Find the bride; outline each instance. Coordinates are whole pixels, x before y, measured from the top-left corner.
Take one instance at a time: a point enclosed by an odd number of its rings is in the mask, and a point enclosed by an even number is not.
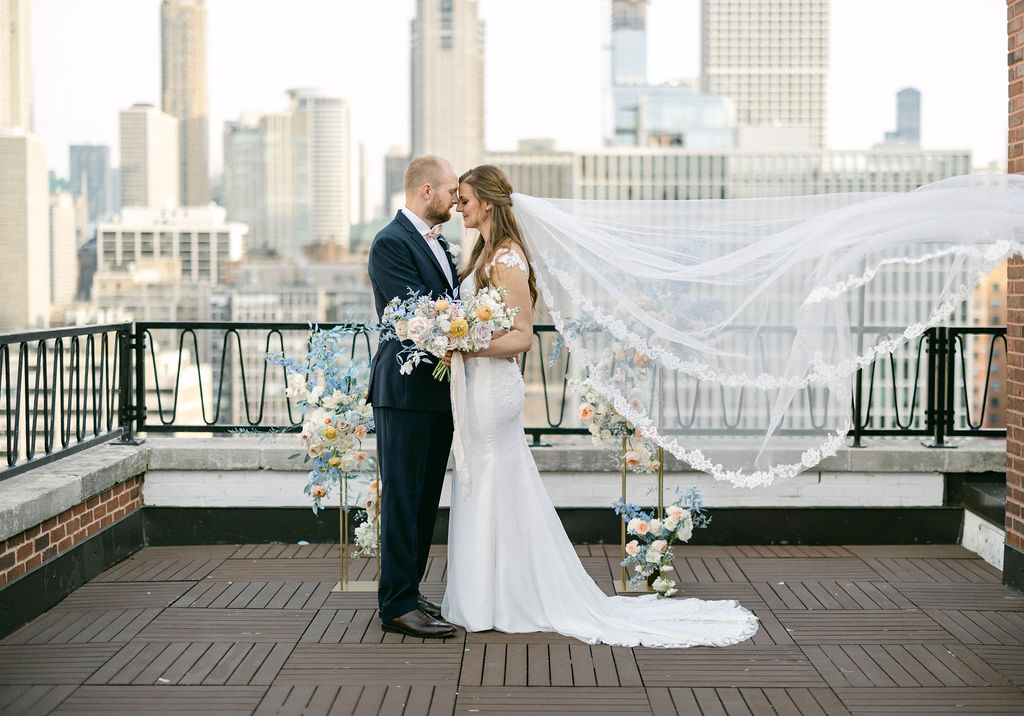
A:
[[[484,164],[460,176],[458,207],[466,227],[477,229],[480,234],[459,277],[463,296],[484,285],[507,288],[506,303],[519,310],[511,330],[494,338],[487,350],[452,357],[452,389],[456,464],[449,524],[447,586],[441,610],[445,619],[470,631],[555,632],[588,642],[627,646],[687,647],[697,645],[727,646],[749,639],[758,629],[756,616],[735,602],[641,596],[606,596],[585,571],[548,497],[522,431],[524,385],[515,358],[530,348],[532,340],[532,311],[538,296],[535,277],[512,208],[512,186],[502,169]]]

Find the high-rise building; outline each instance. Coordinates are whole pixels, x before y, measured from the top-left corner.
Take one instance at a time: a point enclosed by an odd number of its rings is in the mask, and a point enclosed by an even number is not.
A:
[[[0,249],[3,253],[4,278],[0,285],[0,332],[11,332],[44,327],[48,324],[50,308],[49,187],[45,145],[42,138],[20,129],[0,129]]]
[[[19,127],[28,131],[33,130],[33,84],[31,0],[0,0],[0,128]]]
[[[721,95],[696,93],[690,85],[682,82],[675,82],[654,86],[647,84],[646,67],[646,18],[647,0],[612,0],[611,80],[612,130],[609,143],[615,146],[683,146],[696,149],[718,149],[733,146],[735,139],[735,113],[732,101]]]
[[[67,307],[76,300],[78,285],[78,251],[74,200],[70,193],[59,191],[50,195],[49,212],[50,289],[50,301],[54,307]]]
[[[358,143],[357,164],[358,179],[357,183],[358,197],[352,223],[364,224],[372,219],[368,191],[368,149],[365,142]]]
[[[239,121],[225,121],[223,140],[224,164],[224,203],[228,219],[249,225],[249,240],[247,248],[250,253],[266,254],[272,248],[268,245],[265,226],[266,166],[264,155],[264,141],[258,116],[243,116]]]
[[[611,34],[612,68],[612,86],[646,85],[647,81],[646,62],[646,13],[648,0],[612,0],[612,30]]]
[[[298,224],[296,228],[301,245],[332,244],[347,249],[351,219],[351,158],[349,109],[344,99],[332,92],[316,89],[294,89],[288,91],[292,117],[293,157],[295,168],[293,189],[298,207]]]
[[[206,9],[204,0],[163,0],[161,7],[161,68],[162,110],[179,119],[179,191],[181,203],[187,206],[207,205],[211,198],[209,179],[209,112],[208,103]]]
[[[88,205],[88,222],[94,222],[113,210],[110,200],[110,185],[109,148],[104,145],[70,145],[69,150],[69,180],[71,192],[74,197],[86,196]]]
[[[405,148],[395,146],[390,149],[384,159],[384,196],[383,215],[388,218],[404,205],[404,175],[410,161],[410,156]]]
[[[704,93],[722,94],[734,100],[739,125],[762,126],[810,127],[814,146],[824,147],[826,143],[829,52],[829,0],[790,0],[774,3],[757,0],[701,0],[701,88]]]
[[[920,109],[921,93],[913,88],[905,88],[897,93],[897,129],[893,132],[886,132],[884,140],[888,143],[894,143],[911,144],[916,146],[920,144]]]
[[[477,0],[417,0],[417,12],[411,27],[411,153],[413,157],[425,154],[438,155],[448,160],[458,174],[478,164],[484,151],[485,133],[484,100],[484,40],[483,25],[479,18]]]
[[[120,166],[119,170],[121,207],[148,207],[156,209],[173,208],[180,204],[178,163],[179,155],[178,131],[179,123],[177,119],[146,104],[138,104],[120,112]]]
[[[248,222],[252,228],[249,245],[253,252],[300,258],[307,246],[329,246],[334,254],[348,251],[351,219],[352,191],[349,109],[345,100],[336,94],[324,90],[297,89],[289,91],[290,107],[284,112],[243,117],[240,121],[227,123],[225,129],[225,200],[231,220]]]

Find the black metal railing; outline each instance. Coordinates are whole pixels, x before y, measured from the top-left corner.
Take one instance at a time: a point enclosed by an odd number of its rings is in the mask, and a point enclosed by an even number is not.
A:
[[[2,402],[8,466],[0,472],[0,480],[96,443],[116,438],[131,443],[138,433],[211,433],[288,431],[297,430],[301,412],[284,394],[285,368],[266,362],[266,353],[279,353],[301,362],[309,346],[311,327],[308,323],[260,322],[136,322],[0,335],[0,398]],[[1006,327],[937,327],[856,374],[851,409],[853,446],[875,436],[917,436],[940,448],[956,436],[1006,437],[1006,425],[992,422],[991,408],[1000,370],[1005,371]],[[575,400],[565,381],[575,370],[552,325],[535,325],[534,346],[521,366],[528,389],[525,432],[538,445],[546,436],[586,434],[576,415]],[[663,429],[676,434],[759,435],[769,411],[769,397],[744,388],[732,389],[673,378],[674,401]],[[825,425],[829,395],[821,388],[803,390],[794,403],[800,419],[778,426],[778,434],[806,435]],[[364,325],[349,324],[345,360],[368,361],[377,340]],[[862,342],[887,340],[888,332],[882,327],[860,328]],[[754,334],[750,348],[755,354],[770,337]],[[707,422],[712,401],[717,423]]]
[[[6,467],[0,471],[0,480],[96,444],[120,437],[125,441],[132,441],[132,422],[135,417],[131,395],[131,352],[134,336],[131,322],[0,335],[0,401],[3,405],[3,430],[6,447]]]

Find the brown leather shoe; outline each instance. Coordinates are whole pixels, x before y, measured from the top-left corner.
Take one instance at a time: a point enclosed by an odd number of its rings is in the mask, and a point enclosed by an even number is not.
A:
[[[429,616],[418,609],[416,609],[393,619],[382,621],[383,631],[403,634],[421,638],[447,638],[455,635],[455,629],[452,625]]]
[[[434,602],[422,594],[418,594],[418,609],[434,619],[442,620],[441,605]]]

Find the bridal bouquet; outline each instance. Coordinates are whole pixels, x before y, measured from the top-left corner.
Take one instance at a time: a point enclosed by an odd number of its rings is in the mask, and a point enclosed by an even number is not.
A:
[[[502,298],[508,290],[485,287],[462,301],[446,297],[435,299],[413,293],[405,300],[395,298],[385,307],[379,327],[381,338],[412,342],[398,354],[401,374],[408,376],[420,362],[433,363],[429,356],[439,359],[451,351],[472,352],[488,347],[494,332],[511,327],[518,309],[509,308]],[[432,375],[436,380],[445,380],[450,369],[443,361],[438,360]]]
[[[661,465],[657,457],[657,447],[650,441],[645,439],[641,431],[635,427],[598,393],[589,380],[570,379],[569,384],[580,397],[579,416],[592,436],[594,444],[599,446],[614,438],[626,437],[626,448],[620,458],[630,471],[638,473],[656,473]]]
[[[302,410],[302,427],[299,435],[305,462],[312,464],[304,491],[312,497],[314,513],[321,509],[333,486],[342,480],[357,477],[375,470],[375,462],[363,448],[363,441],[373,428],[372,407],[366,403],[365,386],[365,363],[350,363],[344,354],[345,336],[351,334],[349,327],[339,326],[326,331],[315,327],[310,337],[309,350],[303,365],[279,353],[266,355],[268,363],[284,366],[286,373],[286,396],[295,400]]]
[[[672,570],[672,545],[677,542],[688,542],[695,528],[706,528],[711,519],[703,510],[701,498],[696,488],[691,487],[684,495],[666,508],[662,519],[632,504],[625,503],[619,498],[614,504],[615,511],[626,523],[627,534],[634,536],[626,545],[626,558],[621,564],[634,569],[629,585],[635,589],[644,579],[657,592],[667,597],[676,593],[675,581],[665,575]]]

